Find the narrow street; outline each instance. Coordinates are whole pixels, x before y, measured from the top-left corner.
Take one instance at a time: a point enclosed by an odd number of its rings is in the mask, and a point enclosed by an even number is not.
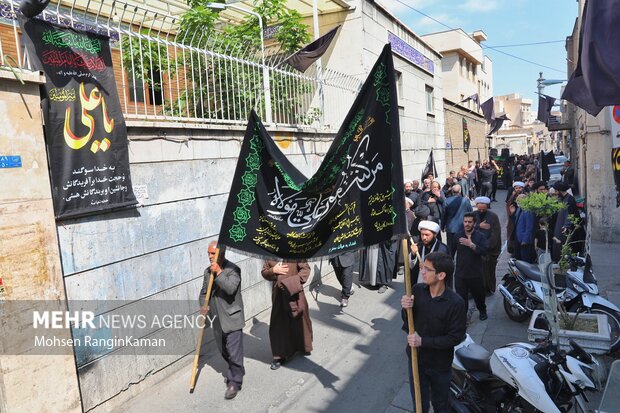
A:
[[[268,369],[271,357],[268,334],[269,310],[246,322],[244,341],[246,373],[243,388],[235,399],[228,401],[223,398],[225,389],[222,373],[225,364],[211,341],[206,354],[202,356],[200,373],[194,394],[188,392],[192,354],[178,363],[186,363],[184,367],[147,391],[140,394],[114,412],[167,412],[181,409],[188,412],[221,411],[285,412],[293,409],[305,412],[344,412],[348,411],[397,413],[412,410],[406,374],[405,333],[401,330],[400,299],[404,292],[404,280],[401,274],[386,293],[381,295],[373,290],[357,286],[348,307],[342,310],[339,305],[340,288],[334,274],[324,278],[316,300],[316,290],[308,294],[314,333],[314,350],[309,357],[298,356],[276,371]],[[489,319],[481,322],[470,301],[468,332],[476,342],[491,350],[511,342],[527,340],[527,324],[510,321],[504,312],[501,295],[497,292],[487,299]],[[603,273],[597,273],[600,284],[608,287],[606,291],[612,301],[618,303],[620,285],[605,275],[608,269],[603,261]],[[504,229],[506,220],[504,207],[505,191],[499,190],[497,196],[498,202],[492,204],[492,211],[498,214]],[[507,270],[508,253],[503,252],[497,267],[498,283]],[[592,396],[591,407],[597,406],[603,393]],[[324,266],[321,271],[330,273],[331,269]],[[612,358],[604,357],[604,361],[609,365]]]

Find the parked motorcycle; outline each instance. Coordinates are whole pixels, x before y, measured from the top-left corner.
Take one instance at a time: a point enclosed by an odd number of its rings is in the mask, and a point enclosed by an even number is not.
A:
[[[536,345],[529,343],[512,343],[497,349],[491,353],[476,343],[467,335],[465,340],[456,347],[452,371],[450,408],[456,413],[527,413],[532,412],[557,413],[581,410],[586,413],[586,404],[585,391],[596,391],[600,389],[600,381],[603,371],[600,362],[571,340],[571,350],[567,352],[560,350],[547,339]],[[549,331],[548,323],[544,319],[545,328]]]
[[[620,309],[612,303],[600,296],[596,278],[593,273],[591,259],[573,256],[570,260],[570,268],[567,272],[565,278],[555,278],[557,301],[569,311],[579,313],[606,314],[612,339],[611,351],[616,351],[620,346]],[[521,322],[530,318],[534,310],[544,308],[542,274],[537,265],[513,259],[508,262],[509,273],[504,276],[499,289],[504,298],[503,305],[508,317],[514,321]]]

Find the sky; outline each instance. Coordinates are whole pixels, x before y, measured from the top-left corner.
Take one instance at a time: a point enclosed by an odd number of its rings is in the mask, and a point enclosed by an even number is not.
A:
[[[452,28],[462,28],[467,34],[480,29],[484,31],[488,39],[483,44],[491,47],[540,42],[555,42],[545,44],[514,47],[500,47],[499,50],[536,63],[528,63],[506,55],[491,49],[484,49],[483,53],[493,61],[493,80],[494,96],[516,93],[533,100],[532,110],[537,111],[537,81],[542,70],[544,79],[567,80],[565,40],[572,32],[578,12],[578,4],[576,0],[378,0],[418,35],[448,30],[448,28],[435,22],[412,9],[414,8]],[[557,98],[561,97],[560,85],[546,86],[544,93]]]

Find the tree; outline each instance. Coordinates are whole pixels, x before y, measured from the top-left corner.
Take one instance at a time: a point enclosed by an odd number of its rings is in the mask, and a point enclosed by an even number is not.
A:
[[[263,72],[253,65],[231,59],[227,56],[241,55],[242,59],[252,55],[254,61],[260,61],[261,41],[259,24],[256,16],[248,15],[241,24],[224,26],[222,35],[215,35],[218,12],[207,8],[205,0],[189,0],[188,4],[193,7],[181,17],[177,38],[185,44],[200,49],[207,47],[218,55],[207,56],[195,51],[185,53],[182,65],[191,72],[192,83],[191,88],[183,93],[177,112],[193,116],[207,117],[219,119],[245,118],[248,109],[256,103],[261,106],[265,103],[260,99],[263,89]],[[286,0],[254,0],[254,11],[260,15],[265,25],[279,24],[279,30],[274,35],[283,53],[289,54],[297,50],[310,39],[306,26],[301,23],[302,16],[295,10],[285,8]],[[310,92],[312,86],[299,81],[295,87],[295,92],[292,97],[287,91],[292,87],[285,80],[286,75],[275,71],[270,71],[270,84],[274,98],[273,104],[292,112],[296,111],[305,99],[304,95]],[[211,36],[216,36],[219,40],[208,46],[206,43]]]

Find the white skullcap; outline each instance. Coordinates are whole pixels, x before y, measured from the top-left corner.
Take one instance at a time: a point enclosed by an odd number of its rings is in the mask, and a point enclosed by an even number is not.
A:
[[[480,197],[476,197],[474,201],[475,201],[476,205],[477,203],[490,204],[491,202],[490,198],[489,198],[485,196],[478,196]]]
[[[420,221],[420,222],[418,226],[418,230],[422,230],[425,229],[437,234],[440,232],[440,226],[436,222],[428,220]]]
[[[520,187],[524,188],[526,186],[524,182],[520,181],[516,181],[513,183],[513,187]]]

